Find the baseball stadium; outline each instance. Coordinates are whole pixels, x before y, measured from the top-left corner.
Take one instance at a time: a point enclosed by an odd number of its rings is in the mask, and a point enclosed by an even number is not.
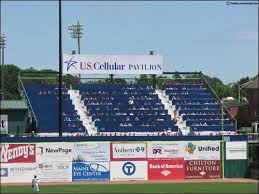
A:
[[[222,36],[228,30],[250,26],[258,34],[258,1],[242,2],[148,2],[135,1],[131,2],[76,2],[59,0],[51,2],[0,2],[1,20],[0,56],[1,60],[1,130],[0,163],[1,193],[119,193],[131,194],[138,193],[258,193],[258,129],[259,125],[258,84],[258,36],[252,36],[252,30],[248,32],[238,32],[236,37]],[[182,26],[186,21],[199,32],[187,32],[190,27]],[[219,13],[225,14],[229,20],[229,25],[219,23],[225,20]],[[240,12],[250,23],[241,20],[235,23]],[[200,63],[204,60],[212,65],[191,65],[191,63]],[[166,25],[170,19],[176,23],[174,27]],[[50,35],[51,28],[55,28],[55,36]],[[218,14],[211,13],[214,8],[219,10]],[[214,27],[223,31],[216,34]],[[196,57],[200,52],[204,52],[204,56]],[[89,35],[84,27],[89,25]],[[213,27],[211,20],[219,26]],[[181,66],[178,60],[186,64]],[[77,18],[75,24],[70,22]],[[200,45],[192,46],[199,41]],[[231,48],[237,49],[235,54]],[[74,38],[76,45],[72,44]]]

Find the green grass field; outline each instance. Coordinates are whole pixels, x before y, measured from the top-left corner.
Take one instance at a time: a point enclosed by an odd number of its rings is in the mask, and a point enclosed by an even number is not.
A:
[[[167,183],[133,184],[104,184],[88,185],[90,184],[82,185],[55,185],[57,186],[52,185],[48,186],[49,185],[44,185],[40,187],[40,193],[101,193],[147,193],[258,193],[258,187],[257,183],[224,183],[220,182],[221,183]],[[33,193],[31,186],[1,186],[1,194],[6,193]]]

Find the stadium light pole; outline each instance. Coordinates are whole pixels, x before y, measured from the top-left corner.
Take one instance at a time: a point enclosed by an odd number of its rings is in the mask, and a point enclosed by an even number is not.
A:
[[[154,74],[152,74],[152,84],[154,89],[156,89],[156,75]],[[154,55],[154,51],[150,51],[149,54],[150,55]]]
[[[83,31],[82,33],[83,29],[83,25],[80,24],[78,20],[77,24],[70,25],[69,24],[68,29],[71,35],[71,38],[77,39],[78,49],[78,54],[80,54],[80,40],[82,37]]]
[[[238,101],[240,104],[241,98],[241,89],[242,89],[247,86],[253,81],[251,80],[247,82],[242,84],[238,84]]]
[[[2,63],[1,70],[1,91],[2,95],[1,96],[1,100],[4,100],[4,50],[6,46],[6,38],[5,34],[2,34],[0,37],[0,44],[1,52],[0,50],[1,56],[0,55],[1,61],[1,65]]]
[[[73,24],[68,26],[68,29],[71,35],[71,38],[77,39],[78,49],[78,54],[80,54],[80,38],[82,38],[83,30],[83,25],[80,24],[78,20],[77,24]],[[79,73],[79,84],[81,80],[81,75]]]
[[[58,106],[59,112],[59,137],[62,137],[62,126],[63,122],[62,115],[62,7],[61,0],[59,0],[59,102]]]

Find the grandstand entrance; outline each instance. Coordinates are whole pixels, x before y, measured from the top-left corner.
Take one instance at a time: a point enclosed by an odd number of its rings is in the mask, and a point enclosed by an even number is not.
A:
[[[249,177],[255,179],[259,179],[258,169],[259,163],[259,158],[258,154],[259,148],[259,137],[258,133],[254,133],[252,134],[248,134],[248,152],[249,170]]]

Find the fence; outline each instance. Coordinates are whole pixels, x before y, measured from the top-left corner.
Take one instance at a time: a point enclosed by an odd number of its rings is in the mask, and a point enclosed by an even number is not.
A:
[[[37,174],[42,182],[58,182],[97,181],[159,180],[188,179],[197,178],[201,179],[229,177],[245,177],[247,168],[247,136],[229,136],[225,139],[220,136],[211,137],[205,136],[195,137],[136,137],[132,138],[122,137],[92,137],[70,138],[54,137],[50,138],[30,138],[26,137],[22,138],[4,138],[1,147],[1,183],[30,182],[34,174]]]

